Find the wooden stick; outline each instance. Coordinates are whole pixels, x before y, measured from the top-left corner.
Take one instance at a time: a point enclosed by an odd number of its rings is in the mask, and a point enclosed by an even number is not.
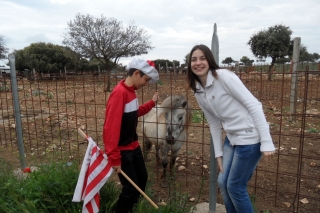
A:
[[[149,201],[150,205],[151,203],[157,210],[158,208],[158,207],[143,191],[128,177],[121,169],[120,172],[135,188]],[[89,138],[79,127],[78,130],[79,134],[83,136],[83,137],[87,139]]]
[[[144,193],[131,179],[121,170],[120,169],[121,174],[137,189],[150,203],[151,204],[157,209],[158,209],[158,206]]]
[[[87,139],[88,139],[88,136],[79,128],[78,127],[78,131],[80,135]]]

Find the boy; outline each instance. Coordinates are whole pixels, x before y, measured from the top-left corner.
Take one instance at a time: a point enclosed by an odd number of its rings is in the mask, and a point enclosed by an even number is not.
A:
[[[154,62],[140,59],[133,59],[127,67],[128,72],[128,76],[117,85],[111,93],[106,106],[105,119],[103,130],[103,139],[108,160],[114,170],[118,175],[121,183],[123,187],[117,204],[116,213],[127,213],[132,210],[133,206],[138,201],[140,194],[132,185],[120,172],[120,169],[135,182],[143,192],[145,189],[148,176],[141,149],[139,145],[136,129],[138,121],[138,117],[146,114],[155,106],[158,99],[158,92],[154,93],[152,100],[140,106],[139,106],[137,97],[135,91],[148,84],[156,83],[159,79],[158,71],[155,68]]]

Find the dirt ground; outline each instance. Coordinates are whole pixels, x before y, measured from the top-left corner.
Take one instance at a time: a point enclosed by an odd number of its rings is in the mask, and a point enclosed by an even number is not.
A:
[[[290,76],[279,75],[270,82],[263,76],[254,74],[248,75],[244,74],[240,77],[253,94],[263,103],[265,114],[270,125],[271,133],[278,153],[269,161],[262,160],[250,182],[248,190],[254,202],[257,212],[296,212],[311,213],[320,211],[320,143],[320,123],[319,114],[320,108],[319,85],[319,79],[310,79],[308,88],[304,83],[304,79],[300,77],[299,86],[297,112],[292,122],[289,112],[290,100]],[[81,76],[76,78],[52,80],[45,80],[37,82],[25,80],[19,82],[19,95],[23,126],[24,147],[28,165],[40,163],[67,156],[70,161],[83,158],[86,147],[86,141],[76,132],[79,127],[93,138],[103,150],[101,134],[104,117],[105,103],[110,93],[105,91],[105,86],[108,79],[104,76]],[[180,151],[170,183],[169,188],[161,188],[159,183],[162,170],[161,165],[156,163],[154,149],[147,161],[147,166],[152,183],[149,187],[153,192],[155,202],[159,204],[168,203],[175,197],[188,192],[189,203],[195,203],[209,202],[210,150],[210,133],[207,125],[191,91],[185,90],[185,75],[178,76],[161,76],[161,82],[155,86],[150,85],[137,93],[140,103],[150,100],[155,89],[159,91],[161,101],[171,94],[182,94],[186,95],[192,107],[193,121],[189,127],[187,140]],[[12,99],[10,91],[2,91],[0,95],[1,99],[0,112],[0,157],[19,165],[19,154],[16,142],[15,125],[13,120]],[[142,145],[142,132],[139,123],[138,128],[139,139]],[[223,204],[219,190],[217,196],[217,203]],[[304,101],[305,94],[303,88],[307,88],[308,98]]]

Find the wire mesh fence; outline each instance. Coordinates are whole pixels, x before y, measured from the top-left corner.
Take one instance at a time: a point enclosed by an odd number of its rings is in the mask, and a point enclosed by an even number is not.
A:
[[[262,102],[267,119],[269,123],[273,140],[277,149],[276,157],[269,161],[261,160],[249,184],[248,190],[254,200],[257,209],[275,212],[320,212],[320,92],[320,72],[318,66],[310,67],[302,65],[296,73],[291,73],[289,65],[274,69],[270,80],[268,80],[267,66],[240,67],[238,75],[254,96]],[[22,78],[18,80],[18,89],[26,160],[28,165],[43,163],[53,159],[64,158],[81,161],[86,149],[87,142],[78,133],[76,129],[80,128],[93,138],[103,151],[102,130],[104,121],[105,105],[112,89],[124,76],[119,74],[109,76],[105,74],[95,75],[84,75],[46,76],[36,79],[28,78]],[[186,97],[191,106],[188,110],[192,112],[192,122],[189,126],[186,140],[179,152],[174,171],[174,178],[172,187],[177,187],[177,182],[183,192],[189,193],[191,198],[199,196],[199,202],[208,201],[209,185],[210,134],[208,125],[197,103],[191,90],[186,89],[186,74],[160,73],[160,81],[155,85],[149,85],[136,92],[140,104],[150,100],[155,91],[159,90],[160,102],[170,95],[181,94]],[[13,101],[10,84],[10,76],[1,76],[0,81],[0,157],[10,161],[18,166],[19,158],[14,116]],[[162,173],[162,165],[156,163],[155,150],[153,149],[148,157],[147,166],[149,171],[153,171],[154,188],[159,200],[167,195],[167,191],[161,188],[158,183]],[[291,78],[296,74],[298,81],[296,104],[296,110],[293,114],[290,109]],[[137,129],[141,146],[143,146],[143,131],[141,127],[144,121],[140,118]],[[217,203],[222,203],[222,198],[218,195]],[[106,89],[110,85],[110,92]]]

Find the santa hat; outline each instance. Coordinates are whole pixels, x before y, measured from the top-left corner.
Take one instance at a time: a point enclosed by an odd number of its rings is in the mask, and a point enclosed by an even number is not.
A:
[[[155,69],[155,65],[153,61],[148,60],[146,61],[142,59],[136,58],[135,58],[127,65],[126,69],[128,70],[132,68],[134,68],[141,71],[149,77],[152,79],[148,82],[151,84],[152,84],[156,83],[159,79],[159,74],[157,70]]]

